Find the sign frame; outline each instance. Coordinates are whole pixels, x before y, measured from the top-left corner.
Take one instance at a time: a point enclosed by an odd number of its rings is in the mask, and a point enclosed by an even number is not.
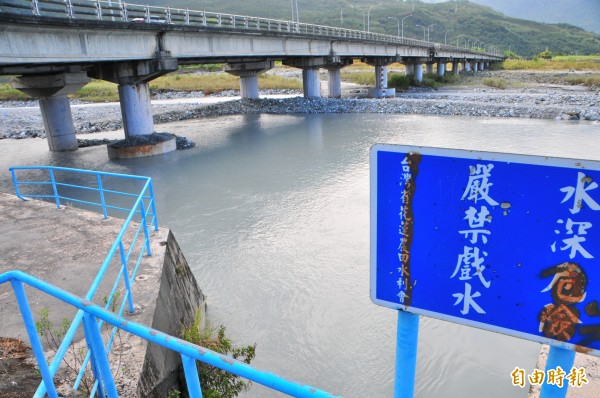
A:
[[[378,155],[383,152],[387,152],[403,154],[414,153],[426,155],[485,162],[499,162],[503,163],[564,168],[583,171],[588,170],[600,172],[600,161],[595,161],[527,155],[453,149],[384,144],[376,144],[371,147],[370,156],[370,219],[370,297],[375,304],[393,309],[430,317],[477,328],[554,346],[560,348],[582,352],[600,357],[600,350],[563,341],[541,335],[537,335],[460,317],[428,310],[385,300],[378,298],[377,283],[378,257],[378,184],[379,168]]]

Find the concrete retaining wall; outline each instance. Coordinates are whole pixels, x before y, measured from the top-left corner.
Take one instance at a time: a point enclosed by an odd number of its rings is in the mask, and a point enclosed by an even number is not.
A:
[[[169,231],[167,241],[160,244],[166,244],[163,267],[158,286],[149,286],[156,289],[160,285],[156,299],[151,327],[171,335],[179,337],[183,327],[190,324],[194,321],[196,310],[200,309],[206,314],[206,306],[205,299],[172,232]],[[148,345],[145,355],[143,366],[137,388],[137,395],[141,397],[165,397],[172,388],[183,390],[179,386],[179,376],[181,368],[181,359],[179,354],[155,345]],[[151,307],[144,310],[151,311]]]

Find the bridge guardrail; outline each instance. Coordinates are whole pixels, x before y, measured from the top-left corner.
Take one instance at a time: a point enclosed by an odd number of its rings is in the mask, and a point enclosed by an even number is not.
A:
[[[378,33],[330,26],[318,25],[266,18],[223,13],[125,3],[120,0],[35,0],[5,0],[0,2],[0,13],[12,10],[22,14],[27,12],[36,17],[48,17],[119,22],[124,23],[150,23],[187,26],[203,28],[218,28],[248,31],[259,31],[317,36],[321,37],[366,40],[388,44],[408,45],[417,47],[434,48],[438,50],[453,51],[458,51],[491,57],[501,57],[499,51],[489,52],[483,52],[472,49]]]
[[[84,299],[69,293],[21,271],[10,271],[0,275],[0,285],[10,281],[16,297],[46,389],[50,398],[58,398],[54,381],[47,364],[24,288],[24,284],[50,295],[78,309],[83,315],[85,339],[91,353],[91,364],[101,397],[117,398],[118,394],[100,332],[101,323],[105,322],[116,328],[127,332],[153,343],[179,353],[182,360],[189,396],[193,398],[202,398],[199,376],[196,367],[196,361],[200,361],[237,375],[270,388],[295,397],[307,398],[311,397],[322,398],[333,397],[333,395],[310,386],[287,380],[270,372],[260,371],[242,362],[188,342],[126,319]]]
[[[151,257],[150,238],[150,228],[159,229],[151,178],[147,177],[50,166],[9,167],[17,196],[22,200],[37,199],[45,199],[53,201],[59,209],[64,203],[74,203],[87,207],[100,208],[105,219],[111,214],[125,214],[125,220],[84,299],[92,301],[113,260],[120,262],[121,266],[110,293],[105,300],[105,308],[118,308],[118,315],[122,314],[127,306],[130,312],[135,311],[131,289],[144,254]],[[50,375],[55,375],[84,317],[84,312],[78,311],[63,339],[49,367]],[[77,389],[84,375],[91,352],[88,352],[74,384],[73,388]],[[113,303],[122,279],[125,291],[120,304]],[[121,184],[128,187],[130,191],[110,189],[106,186]],[[45,387],[41,384],[34,397],[44,397]],[[114,327],[108,345],[108,351],[112,346],[117,331]],[[72,182],[78,178],[82,182]]]

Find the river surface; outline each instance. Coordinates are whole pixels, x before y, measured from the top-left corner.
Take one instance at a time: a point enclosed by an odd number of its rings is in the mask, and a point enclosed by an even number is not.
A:
[[[239,344],[257,344],[256,366],[346,397],[392,397],[393,386],[396,312],[370,303],[369,291],[369,148],[376,142],[506,152],[600,160],[600,126],[596,124],[518,119],[498,119],[366,114],[331,114],[327,115],[267,115],[231,116],[159,125],[156,130],[184,135],[197,143],[196,148],[149,158],[109,161],[104,147],[85,148],[69,154],[48,152],[45,139],[0,140],[0,190],[13,193],[6,168],[11,165],[55,165],[152,176],[154,180],[160,224],[172,228],[204,293],[208,296],[210,322],[225,325],[229,336]],[[539,344],[431,319],[421,319],[417,381],[417,397],[524,397],[527,391],[511,385],[510,373],[517,365],[531,372],[536,362]],[[246,397],[280,396],[255,385]],[[111,132],[94,138],[123,134]]]

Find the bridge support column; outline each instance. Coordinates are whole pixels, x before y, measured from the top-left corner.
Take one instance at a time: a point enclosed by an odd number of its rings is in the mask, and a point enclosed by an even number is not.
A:
[[[341,98],[342,93],[341,86],[341,67],[328,67],[328,96],[331,98]]]
[[[478,62],[473,62],[473,70],[474,72],[478,72]]]
[[[471,70],[471,65],[470,61],[465,61],[464,64],[464,71],[466,72],[470,72]]]
[[[480,71],[484,71],[485,67],[485,63],[484,62],[480,62],[479,69]]]
[[[240,77],[240,89],[242,98],[254,99],[259,98],[259,92],[257,76],[265,72],[274,67],[274,61],[262,61],[260,62],[253,62],[243,63],[227,64],[225,67],[225,72]]]
[[[306,68],[302,70],[303,84],[303,93],[305,98],[316,98],[321,97],[320,90],[320,85],[319,68]]]
[[[28,76],[21,76],[13,83],[13,87],[31,96],[39,98],[39,102],[48,142],[49,150],[55,152],[76,150],[78,146],[69,101],[67,95],[76,91],[90,81],[85,72],[73,72],[48,75]]]
[[[387,65],[399,61],[398,57],[375,57],[363,59],[364,62],[375,67],[375,81],[376,85],[374,88],[370,88],[367,95],[372,98],[378,98],[395,97],[396,92],[395,88],[389,89],[388,86],[388,79],[387,75],[388,71]]]
[[[429,62],[427,63],[426,64],[426,73],[429,74],[433,74],[433,63]]]
[[[151,98],[148,83],[140,83],[138,84],[122,84],[118,86],[119,95],[124,129],[126,138],[134,136],[150,134],[154,133],[154,126],[151,103]]]
[[[124,130],[126,138],[154,133],[154,127],[148,82],[167,73],[178,69],[177,59],[170,57],[169,52],[159,51],[154,60],[142,61],[134,61],[102,65],[90,71],[91,76],[98,79],[110,81],[119,85],[118,89],[119,93]]]
[[[314,98],[321,97],[319,73],[319,68],[325,68],[329,71],[328,76],[329,96],[334,97],[341,97],[341,76],[340,69],[345,66],[352,64],[352,59],[348,58],[341,58],[333,52],[328,56],[318,57],[306,57],[288,58],[283,60],[284,65],[290,66],[298,68],[302,68],[303,84],[304,98]]]
[[[414,73],[415,81],[420,82],[424,81],[423,80],[423,65],[420,63],[414,65]]]
[[[405,74],[408,75],[413,75],[414,73],[415,66],[416,65],[407,63],[406,65],[405,63]]]
[[[446,61],[444,60],[440,61],[438,61],[437,66],[437,75],[443,77],[445,74],[446,65]]]
[[[454,75],[458,75],[459,73],[459,62],[455,60],[452,64],[452,71]]]

